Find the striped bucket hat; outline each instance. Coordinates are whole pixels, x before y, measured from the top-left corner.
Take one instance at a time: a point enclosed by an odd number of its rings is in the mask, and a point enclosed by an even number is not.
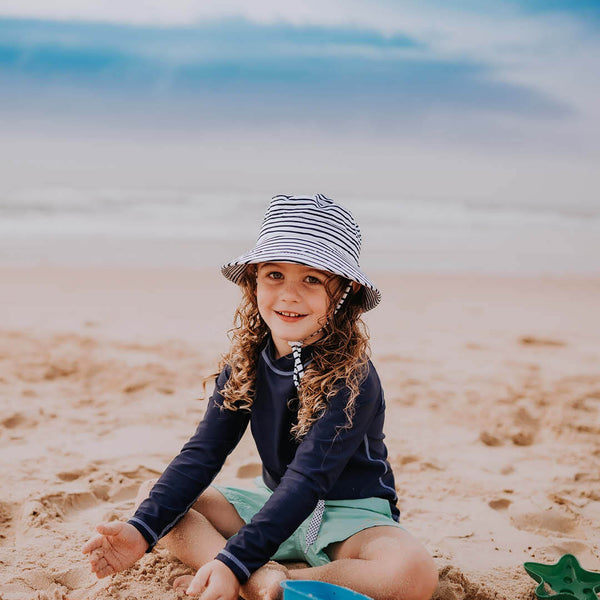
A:
[[[314,196],[275,196],[271,201],[264,218],[258,239],[254,248],[222,267],[222,274],[232,282],[239,283],[247,265],[265,262],[287,262],[303,264],[341,276],[357,283],[364,287],[365,293],[363,307],[365,311],[372,309],[378,304],[381,298],[380,292],[359,268],[359,259],[361,243],[361,235],[359,227],[350,212],[324,195],[318,194]]]

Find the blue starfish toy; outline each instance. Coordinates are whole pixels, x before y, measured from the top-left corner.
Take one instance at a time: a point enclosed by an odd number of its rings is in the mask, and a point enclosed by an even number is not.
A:
[[[600,572],[585,571],[574,556],[570,554],[564,554],[556,564],[551,565],[529,562],[524,563],[525,570],[540,585],[535,589],[536,598],[558,600],[599,600],[595,592],[600,590]],[[551,588],[552,592],[547,591],[546,584]]]

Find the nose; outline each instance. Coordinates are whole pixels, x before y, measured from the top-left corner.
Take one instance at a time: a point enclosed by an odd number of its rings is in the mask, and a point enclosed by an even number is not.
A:
[[[299,302],[301,299],[300,284],[294,281],[286,280],[283,285],[280,289],[280,300],[288,302]]]

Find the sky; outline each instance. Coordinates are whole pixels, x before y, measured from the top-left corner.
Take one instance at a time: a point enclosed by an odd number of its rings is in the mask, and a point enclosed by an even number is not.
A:
[[[582,203],[599,202],[600,109],[600,5],[596,0],[400,1],[208,2],[196,0],[149,1],[0,0],[0,150],[2,189],[50,185],[192,186],[207,189],[249,189],[282,192],[322,190],[420,198],[464,197],[487,202]]]

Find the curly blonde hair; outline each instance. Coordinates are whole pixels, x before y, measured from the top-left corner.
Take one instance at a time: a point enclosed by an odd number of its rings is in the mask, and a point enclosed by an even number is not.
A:
[[[331,398],[344,386],[350,391],[344,411],[347,419],[346,428],[352,427],[356,400],[360,392],[360,386],[366,377],[370,349],[367,328],[361,318],[364,291],[362,287],[348,296],[337,314],[335,308],[350,281],[332,274],[326,282],[326,289],[330,299],[327,323],[323,327],[323,336],[313,343],[312,361],[305,369],[298,392],[298,421],[290,431],[297,440],[301,440],[325,411]],[[224,409],[251,411],[255,390],[256,368],[260,353],[269,334],[269,328],[260,316],[256,298],[256,267],[252,264],[245,272],[239,284],[242,290],[242,300],[234,315],[234,326],[229,332],[231,347],[220,361],[219,369],[229,366],[231,374],[221,393]]]

